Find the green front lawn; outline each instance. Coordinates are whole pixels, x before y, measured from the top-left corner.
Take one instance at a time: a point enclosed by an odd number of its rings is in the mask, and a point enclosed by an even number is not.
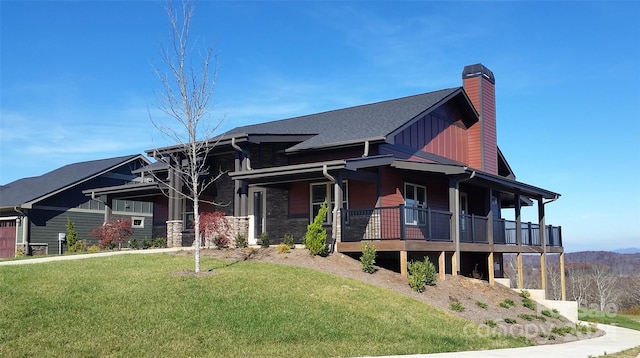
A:
[[[579,309],[579,319],[584,321],[595,322],[604,324],[613,325],[636,330],[640,330],[640,317],[636,316],[627,315],[612,313],[607,313],[595,310],[583,309]]]
[[[128,357],[151,356],[257,356],[352,356],[421,353],[514,347],[528,344],[523,339],[512,337],[482,337],[475,335],[475,325],[409,297],[359,282],[307,269],[252,262],[233,263],[203,258],[203,269],[215,269],[215,274],[206,276],[180,275],[176,271],[193,269],[193,258],[165,255],[126,255],[33,265],[0,267],[0,356],[119,356]]]

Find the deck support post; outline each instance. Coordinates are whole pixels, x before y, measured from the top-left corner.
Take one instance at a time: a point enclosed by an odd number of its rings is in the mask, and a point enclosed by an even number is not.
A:
[[[457,262],[452,273],[459,274],[460,252],[460,209],[459,186],[459,182],[453,178],[449,178],[449,193],[448,197],[449,201],[449,210],[452,214],[450,224],[450,236],[455,245],[455,259],[451,262]]]
[[[458,272],[457,256],[455,252],[452,253],[451,262],[451,272],[452,276],[457,276]]]
[[[400,250],[400,270],[401,276],[406,278],[407,276],[407,252],[406,250],[402,250],[401,252]]]
[[[517,257],[516,255],[517,261],[517,287],[518,289],[522,289],[524,288],[523,281],[523,272],[522,257],[522,253],[517,253]]]
[[[566,290],[565,273],[564,256],[564,252],[561,252],[560,255],[559,259],[560,263],[560,273],[561,293],[561,300],[566,301]]]
[[[494,275],[495,277],[494,268],[494,254],[495,253],[491,252],[488,255],[487,264],[488,262],[488,278],[490,286],[494,286]]]
[[[438,262],[438,275],[440,280],[445,280],[445,275],[446,271],[445,264],[445,252],[443,251],[441,251],[439,255]]]
[[[539,196],[537,205],[538,207],[538,229],[540,241],[540,244],[542,248],[542,253],[540,259],[541,281],[541,288],[543,291],[546,299],[546,254],[547,250],[546,249],[546,237],[545,214],[543,198]]]

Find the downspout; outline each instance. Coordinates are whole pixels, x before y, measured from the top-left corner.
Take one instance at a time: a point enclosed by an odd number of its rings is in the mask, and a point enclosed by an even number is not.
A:
[[[15,206],[14,206],[13,210],[21,215],[22,234],[25,253],[26,254],[28,254],[29,250],[29,246],[28,227],[29,226],[28,217],[19,207]]]
[[[471,174],[468,178],[459,179],[456,183],[456,202],[455,207],[456,211],[453,216],[457,218],[455,225],[456,232],[455,249],[456,261],[458,266],[456,269],[460,275],[461,260],[460,253],[460,212],[459,208],[460,196],[460,191],[459,184],[462,182],[468,181],[474,178],[477,172],[474,169]],[[464,169],[467,170],[467,168],[465,165]]]
[[[333,253],[334,249],[335,242],[337,241],[336,232],[337,234],[337,224],[338,216],[337,205],[335,205],[332,214],[333,219],[332,226],[332,235],[334,238],[332,242],[329,246],[329,253]],[[323,176],[331,182],[334,186],[334,191],[336,190],[334,185],[338,185],[336,179],[328,173],[328,169],[326,163],[323,167],[322,172]],[[336,202],[338,200],[336,196]]]
[[[242,181],[234,180],[234,185],[237,196],[240,192],[238,199],[239,203],[235,204],[234,202],[234,215],[241,215],[239,216],[249,215],[248,202],[248,188],[246,193],[244,191],[246,183]],[[236,142],[236,138],[232,136],[231,141],[231,146],[239,153],[238,166],[237,170],[241,171],[245,171],[245,165],[247,170],[252,171],[249,154],[239,146]],[[245,163],[243,166],[243,162]]]
[[[369,142],[367,139],[364,143],[364,152],[362,156],[364,158],[369,156]]]
[[[247,152],[243,150],[240,146],[235,143],[235,137],[232,137],[231,140],[231,146],[237,151],[241,153],[245,156],[246,160],[246,169],[250,171],[252,170],[250,162],[250,158]]]

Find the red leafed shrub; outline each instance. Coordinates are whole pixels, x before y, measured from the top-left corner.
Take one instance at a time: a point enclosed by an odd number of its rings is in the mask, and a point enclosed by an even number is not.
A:
[[[133,232],[131,219],[115,219],[102,226],[96,227],[90,230],[89,235],[98,239],[100,248],[112,249],[121,244],[126,242]]]
[[[228,247],[231,242],[231,226],[225,218],[225,214],[222,212],[205,212],[200,214],[200,232],[205,246],[209,246],[212,244],[219,248],[223,248]]]

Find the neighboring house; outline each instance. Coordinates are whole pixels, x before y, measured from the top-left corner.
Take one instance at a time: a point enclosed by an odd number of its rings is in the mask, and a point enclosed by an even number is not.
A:
[[[234,219],[237,232],[246,232],[253,243],[261,233],[268,233],[273,244],[289,232],[301,243],[307,227],[323,202],[327,201],[331,209],[325,220],[332,248],[339,252],[358,255],[364,242],[376,247],[381,262],[395,262],[399,271],[406,276],[407,261],[428,256],[435,262],[442,277],[445,273],[482,276],[493,283],[494,277],[503,277],[503,254],[512,253],[518,255],[520,288],[522,284],[521,254],[539,253],[543,268],[547,252],[559,254],[562,265],[564,256],[560,227],[546,225],[545,205],[559,197],[558,193],[518,181],[497,143],[496,123],[495,80],[493,73],[482,64],[465,67],[462,74],[463,86],[407,97],[293,118],[236,128],[217,138],[208,158],[212,172],[226,172],[203,198],[228,205],[203,210],[221,210]],[[167,201],[167,218],[168,242],[173,245],[181,245],[193,215],[190,203],[179,196]],[[160,161],[171,160],[171,154],[182,151],[180,145],[150,150],[146,153]],[[535,204],[538,211],[538,222],[521,223],[521,207]],[[182,188],[179,177],[165,167],[163,185]],[[119,196],[119,187],[89,190],[86,194]],[[160,183],[140,184],[140,198],[152,192],[151,185],[159,192]],[[502,218],[503,209],[511,209],[510,218]],[[135,197],[135,187],[128,187],[129,195]],[[542,274],[541,281],[544,289],[546,277]]]
[[[40,176],[20,179],[0,187],[0,257],[14,257],[17,248],[22,248],[27,253],[43,253],[54,254],[60,252],[59,233],[66,233],[66,225],[68,221],[74,222],[80,238],[96,244],[96,240],[87,236],[91,228],[102,225],[105,221],[105,203],[83,195],[82,190],[98,186],[111,186],[130,182],[137,176],[131,172],[150,163],[143,155],[129,155],[120,157],[76,163],[67,165]],[[141,239],[152,236],[152,227],[153,205],[147,202],[118,200],[113,202],[112,212],[114,216],[131,218],[134,228],[134,236]]]

